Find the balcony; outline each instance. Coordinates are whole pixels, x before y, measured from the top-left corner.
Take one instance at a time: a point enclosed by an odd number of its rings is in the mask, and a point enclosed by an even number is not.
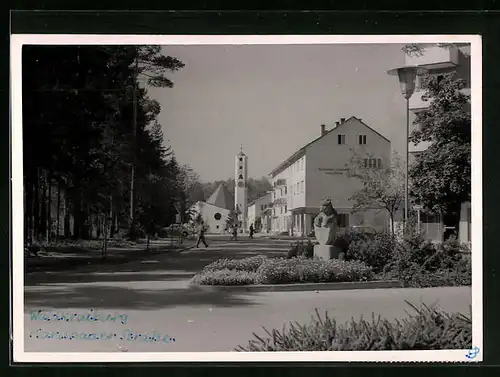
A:
[[[286,198],[282,197],[275,199],[273,203],[278,206],[282,205],[286,205],[287,203],[287,202]]]
[[[278,179],[278,180],[274,182],[274,187],[281,187],[286,186],[286,179]]]
[[[422,96],[424,95],[426,91],[424,90],[416,90],[412,96],[409,100],[409,109],[412,111],[417,112],[421,110],[425,109],[430,105],[431,99],[429,99],[426,101],[422,100]],[[471,88],[465,88],[461,90],[462,93],[469,96],[471,95]]]
[[[411,98],[409,100],[409,109],[412,111],[417,111],[425,109],[429,106],[430,102],[430,100],[424,101],[422,98],[426,91],[422,90],[418,90],[420,91],[415,91]]]
[[[421,142],[416,145],[412,142],[409,142],[408,145],[408,152],[411,153],[417,153],[425,151],[431,144],[431,142],[429,141],[424,141],[422,142]]]
[[[430,70],[433,69],[450,68],[454,67],[458,65],[458,47],[443,47],[434,46],[430,47],[424,47],[423,55],[419,56],[415,55],[410,56],[406,55],[405,62],[406,65],[421,66],[426,68]]]

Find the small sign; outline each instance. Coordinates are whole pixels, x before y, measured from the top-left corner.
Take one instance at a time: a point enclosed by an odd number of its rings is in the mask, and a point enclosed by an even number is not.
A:
[[[346,174],[349,170],[350,169],[344,168],[318,168],[319,171],[325,174],[330,175],[342,175]]]
[[[423,208],[423,206],[421,205],[414,205],[414,209],[418,211],[421,211]]]

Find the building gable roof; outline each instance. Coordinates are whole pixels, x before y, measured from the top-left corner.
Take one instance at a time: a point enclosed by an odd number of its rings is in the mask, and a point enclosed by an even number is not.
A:
[[[313,140],[301,148],[284,161],[269,173],[270,176],[274,176],[283,170],[294,162],[304,154],[306,149],[310,146],[330,133],[335,130],[337,130],[348,122],[353,119],[357,121],[364,126],[369,129],[382,138],[390,143],[390,140],[369,126],[360,119],[354,116],[352,116],[346,120],[342,123],[335,127],[330,130],[326,131],[323,135]]]
[[[260,196],[248,204],[247,207],[249,207],[253,205],[259,201],[260,200],[268,196],[269,196],[270,198],[271,194],[270,192],[266,192],[266,193]]]
[[[223,208],[230,210],[233,208],[234,200],[233,196],[231,194],[225,184],[221,183],[218,187],[212,194],[206,202],[206,203],[211,204],[218,207]]]

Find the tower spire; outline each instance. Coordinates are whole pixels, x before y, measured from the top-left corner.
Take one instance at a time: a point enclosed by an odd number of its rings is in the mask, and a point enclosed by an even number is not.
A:
[[[243,144],[240,144],[240,152],[243,152]]]

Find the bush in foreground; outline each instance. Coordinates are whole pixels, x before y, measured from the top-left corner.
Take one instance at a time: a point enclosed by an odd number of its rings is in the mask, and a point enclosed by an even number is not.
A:
[[[335,319],[330,319],[326,313],[324,320],[316,309],[316,315],[309,324],[303,325],[295,323],[288,328],[284,327],[282,331],[275,329],[270,331],[264,328],[268,337],[260,337],[253,332],[255,339],[249,341],[247,346],[237,346],[236,351],[264,352],[273,351],[353,351],[376,350],[431,350],[454,349],[470,349],[472,345],[472,325],[471,318],[459,313],[449,314],[442,311],[430,308],[424,305],[419,309],[407,302],[417,313],[402,320],[391,322],[387,320],[373,317],[371,321],[367,321],[362,318],[358,321],[353,320],[343,325],[337,325]]]
[[[360,262],[355,261],[351,262],[341,261],[335,259],[326,261],[318,259],[310,259],[303,257],[298,257],[290,259],[284,258],[267,258],[263,256],[240,259],[239,260],[221,259],[206,266],[201,272],[193,278],[192,283],[206,285],[233,285],[256,284],[280,284],[303,283],[338,282],[367,281],[373,279],[373,272],[371,268]]]

